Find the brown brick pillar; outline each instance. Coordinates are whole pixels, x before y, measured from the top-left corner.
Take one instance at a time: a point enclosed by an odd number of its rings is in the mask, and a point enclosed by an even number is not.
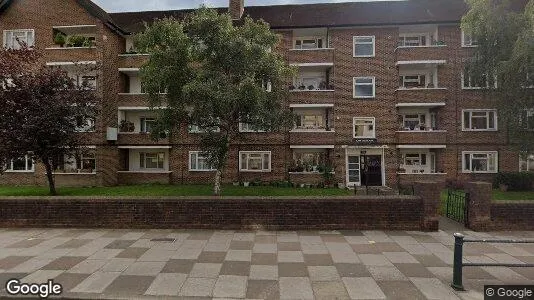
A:
[[[437,182],[415,182],[414,187],[414,191],[417,196],[421,197],[423,206],[421,222],[421,230],[426,231],[437,231],[439,228],[439,220],[438,209],[440,201],[440,190],[437,186]]]
[[[483,182],[468,182],[466,185],[466,192],[469,193],[469,200],[466,205],[468,210],[468,217],[467,228],[477,231],[487,230],[491,221],[491,211],[492,189],[491,183]]]

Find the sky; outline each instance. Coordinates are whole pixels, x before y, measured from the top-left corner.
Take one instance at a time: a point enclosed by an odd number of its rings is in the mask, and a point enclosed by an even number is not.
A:
[[[140,11],[153,10],[166,10],[192,8],[196,8],[202,4],[214,7],[227,7],[229,0],[91,0],[108,12]],[[369,1],[374,1],[372,0],[245,0],[245,5],[248,6],[268,5],[318,3],[354,2]],[[373,0],[376,1],[383,1],[381,0]]]

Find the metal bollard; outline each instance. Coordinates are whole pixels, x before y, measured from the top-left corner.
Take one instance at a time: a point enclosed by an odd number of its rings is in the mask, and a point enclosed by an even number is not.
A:
[[[462,257],[463,253],[464,235],[460,233],[454,233],[455,241],[454,255],[453,270],[453,281],[451,287],[457,290],[463,291],[464,289],[462,281],[462,270],[463,264]]]

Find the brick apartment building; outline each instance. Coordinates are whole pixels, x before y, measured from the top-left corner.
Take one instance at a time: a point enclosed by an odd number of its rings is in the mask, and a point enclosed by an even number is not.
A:
[[[497,171],[529,170],[533,162],[520,162],[520,154],[507,145],[505,131],[498,122],[499,113],[480,87],[475,86],[464,72],[464,62],[477,43],[461,33],[460,20],[468,9],[463,0],[423,0],[244,7],[243,0],[230,0],[230,8],[220,8],[225,12],[229,10],[236,20],[245,15],[266,20],[282,38],[279,49],[289,64],[299,67],[290,89],[289,107],[298,116],[295,128],[289,132],[250,132],[245,124],[240,128],[245,139],[232,146],[230,159],[223,179],[227,182],[262,180],[267,181],[290,179],[300,183],[315,183],[322,180],[321,165],[333,164],[335,171],[335,181],[344,185],[361,185],[392,186],[421,179],[443,182],[449,178],[490,180]],[[81,121],[80,132],[91,152],[60,161],[56,176],[59,185],[107,185],[149,183],[205,183],[215,176],[198,153],[198,129],[185,124],[169,139],[152,141],[148,133],[154,117],[140,83],[139,69],[149,57],[135,52],[131,36],[144,29],[144,23],[166,16],[183,17],[188,11],[133,12],[109,14],[88,0],[0,0],[0,26],[4,47],[16,46],[16,37],[44,51],[42,63],[66,68],[74,79],[92,81],[103,100],[101,114],[95,120]],[[0,184],[45,184],[44,168],[26,159],[12,162],[7,173],[0,177]],[[85,36],[85,44],[60,46],[53,43],[56,33]],[[81,65],[102,65],[99,71],[82,74],[76,69]]]

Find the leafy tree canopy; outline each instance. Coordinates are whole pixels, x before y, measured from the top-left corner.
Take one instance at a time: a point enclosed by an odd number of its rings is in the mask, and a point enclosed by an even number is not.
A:
[[[164,130],[175,128],[180,124],[186,122],[201,129],[201,147],[203,154],[216,171],[214,193],[219,194],[221,174],[226,164],[231,143],[240,138],[239,131],[239,123],[246,123],[256,130],[276,131],[288,126],[292,119],[285,103],[287,92],[284,88],[293,71],[279,54],[274,51],[279,42],[279,36],[271,31],[267,23],[245,17],[239,25],[234,24],[229,14],[219,14],[213,9],[201,8],[182,21],[171,18],[159,20],[147,27],[145,32],[135,37],[136,45],[139,50],[151,54],[149,62],[141,68],[142,85],[150,95],[151,107],[166,107],[159,119],[159,129]]]

